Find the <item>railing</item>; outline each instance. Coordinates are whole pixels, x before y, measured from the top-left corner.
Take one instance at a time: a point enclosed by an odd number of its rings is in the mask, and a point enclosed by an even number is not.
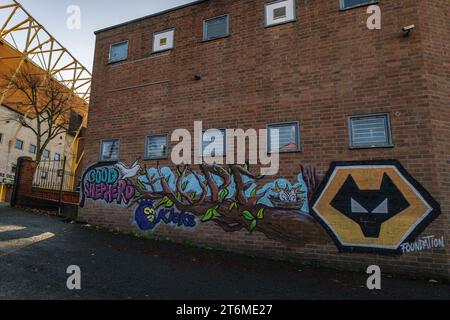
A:
[[[66,191],[70,192],[74,191],[74,174],[70,171],[66,170],[66,158],[60,160],[53,160],[43,159],[38,165],[35,172],[33,180],[33,187],[44,189],[60,191]]]

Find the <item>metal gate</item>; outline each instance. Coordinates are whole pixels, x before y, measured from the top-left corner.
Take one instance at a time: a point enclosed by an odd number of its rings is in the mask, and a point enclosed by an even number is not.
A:
[[[74,191],[74,174],[66,169],[66,158],[60,160],[55,160],[43,159],[38,165],[35,172],[33,180],[33,187],[44,189],[60,191],[66,191],[70,192]]]

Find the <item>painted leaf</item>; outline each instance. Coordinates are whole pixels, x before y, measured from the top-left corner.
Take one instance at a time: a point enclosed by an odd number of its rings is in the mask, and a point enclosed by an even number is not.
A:
[[[251,224],[250,225],[249,229],[252,231],[256,229],[257,225],[257,220],[253,220]]]
[[[238,208],[237,202],[233,202],[230,206],[230,210],[232,210]]]
[[[187,181],[185,181],[182,185],[182,190],[186,190],[187,187],[189,182]]]
[[[257,215],[257,218],[260,220],[264,219],[264,208],[262,208],[258,211]]]
[[[213,212],[213,216],[214,218],[221,217],[222,217],[222,216],[218,210],[214,209]]]
[[[167,207],[165,208],[172,208],[174,206],[174,202],[172,200],[168,199],[168,200],[165,206]]]
[[[251,197],[256,197],[257,193],[257,188],[254,188],[252,192],[251,193]]]
[[[214,216],[213,210],[211,209],[209,209],[205,214],[202,220],[202,222],[207,222],[211,220]]]
[[[223,189],[222,190],[220,193],[220,198],[223,200],[227,198],[229,194],[229,192],[227,188]]]
[[[158,206],[161,206],[167,204],[167,201],[170,199],[166,196],[160,200],[158,204]]]
[[[255,219],[251,212],[249,211],[244,211],[241,213],[244,218],[249,221],[251,221],[255,220]]]
[[[136,184],[138,188],[146,190],[144,189],[146,189],[143,183],[141,182],[143,181],[137,180],[136,179]]]
[[[177,195],[177,200],[181,202],[182,200],[182,196],[180,192],[178,192]]]
[[[190,196],[191,200],[195,200],[197,195],[196,192],[192,192]]]

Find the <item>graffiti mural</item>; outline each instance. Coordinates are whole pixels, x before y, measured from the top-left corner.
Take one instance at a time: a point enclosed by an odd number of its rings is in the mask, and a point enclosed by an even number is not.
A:
[[[312,213],[325,228],[334,240],[339,248],[344,251],[370,251],[402,254],[401,245],[405,242],[412,242],[440,213],[439,205],[423,187],[408,174],[398,161],[367,161],[365,162],[341,162],[333,163],[319,189],[312,200]]]
[[[200,223],[214,223],[226,232],[236,232],[242,230],[262,233],[271,239],[289,242],[301,242],[321,228],[309,214],[309,199],[319,185],[319,177],[313,168],[301,168],[301,172],[294,181],[279,179],[265,184],[261,182],[265,177],[254,175],[250,170],[248,165],[234,165],[226,166],[201,164],[196,171],[189,166],[179,166],[174,169],[158,166],[152,167],[136,162],[128,168],[124,163],[104,164],[96,164],[87,169],[82,180],[82,197],[80,205],[84,206],[86,200],[99,201],[135,208],[135,222],[141,230],[154,231],[161,224],[178,228],[194,228]]]
[[[122,163],[97,163],[88,168],[82,178],[82,190],[80,206],[84,207],[86,200],[133,208],[135,223],[139,229],[150,232],[157,230],[161,225],[188,230],[195,229],[199,224],[208,223],[215,224],[227,233],[246,230],[250,233],[260,232],[268,238],[297,246],[301,246],[311,242],[324,243],[329,241],[328,233],[341,251],[358,252],[374,252],[402,254],[407,243],[412,243],[421,233],[440,213],[440,206],[423,187],[408,174],[398,161],[337,162],[332,164],[322,184],[315,168],[302,168],[296,179],[290,180],[281,178],[273,181],[263,183],[265,177],[252,174],[248,165],[200,165],[194,169],[189,166],[179,166],[174,169],[168,167],[148,166],[137,161],[129,167]]]

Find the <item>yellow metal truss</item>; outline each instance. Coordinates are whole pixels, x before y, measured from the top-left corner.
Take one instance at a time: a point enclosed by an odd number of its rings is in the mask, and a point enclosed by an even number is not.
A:
[[[0,64],[10,67],[17,74],[25,62],[30,62],[43,71],[50,77],[54,78],[66,87],[75,95],[79,97],[84,107],[83,117],[87,119],[92,77],[91,72],[87,69],[59,42],[38,22],[26,11],[20,3],[15,0],[0,0]],[[71,168],[74,174],[79,165],[84,154],[77,159],[79,134],[82,128],[85,123],[79,129],[73,142],[70,148],[74,155],[74,159]],[[2,104],[7,95],[10,86],[8,85],[0,94],[0,104]],[[1,46],[6,46],[3,50]]]
[[[88,104],[90,95],[91,83],[92,74],[40,24],[23,8],[21,4],[14,0],[0,0],[0,40],[3,45],[8,45],[17,51],[17,56],[0,56],[0,60],[15,60],[19,69],[25,60],[31,61],[41,69],[64,85]]]

